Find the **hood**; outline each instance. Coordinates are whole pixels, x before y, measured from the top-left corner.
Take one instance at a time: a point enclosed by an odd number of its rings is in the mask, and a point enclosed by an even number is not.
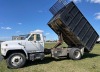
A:
[[[5,44],[10,45],[16,45],[21,44],[25,44],[26,41],[24,40],[14,40],[10,41],[6,41],[1,43],[1,45],[7,45]]]

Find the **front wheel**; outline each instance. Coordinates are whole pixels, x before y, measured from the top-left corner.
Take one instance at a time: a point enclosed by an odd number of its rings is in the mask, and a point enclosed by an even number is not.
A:
[[[24,54],[20,53],[14,53],[12,54],[8,57],[6,61],[7,61],[7,66],[10,68],[21,68],[23,65],[24,67],[24,65],[26,62],[26,58]]]

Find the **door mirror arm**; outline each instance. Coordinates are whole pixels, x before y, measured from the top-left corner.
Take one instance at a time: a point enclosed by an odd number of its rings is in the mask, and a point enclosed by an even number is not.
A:
[[[35,41],[34,41],[35,43],[37,42]]]

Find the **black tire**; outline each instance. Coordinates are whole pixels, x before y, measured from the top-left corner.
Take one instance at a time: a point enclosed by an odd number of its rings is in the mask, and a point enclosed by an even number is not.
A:
[[[72,48],[69,53],[69,57],[74,60],[80,60],[82,56],[80,49],[76,48]]]
[[[20,53],[14,53],[12,54],[8,57],[6,61],[7,61],[7,64],[8,68],[12,68],[15,69],[23,67],[26,62],[26,58],[24,54]],[[17,63],[18,63],[18,64],[17,65]]]

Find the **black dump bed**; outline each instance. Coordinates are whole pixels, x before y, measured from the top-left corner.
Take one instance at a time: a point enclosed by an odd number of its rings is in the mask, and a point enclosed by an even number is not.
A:
[[[73,47],[78,47],[82,46],[85,47],[85,51],[89,52],[91,51],[99,36],[97,33],[87,20],[77,7],[73,2],[71,2],[67,4],[63,7],[55,14],[54,15],[52,19],[48,22],[49,27],[57,34],[60,32],[62,33],[63,39],[66,44]]]

